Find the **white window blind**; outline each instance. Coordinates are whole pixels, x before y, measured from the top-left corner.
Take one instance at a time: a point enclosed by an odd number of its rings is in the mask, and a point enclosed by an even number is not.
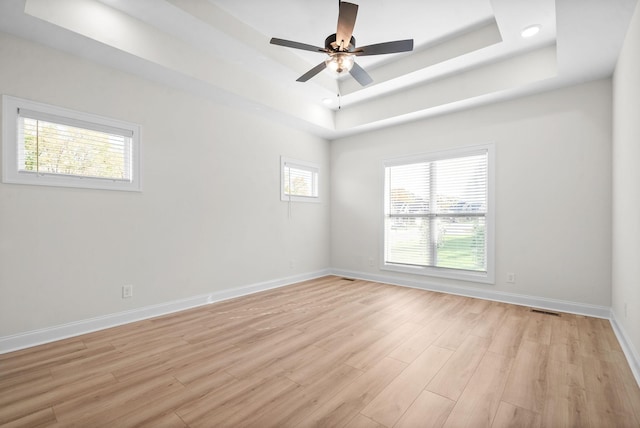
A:
[[[428,268],[424,273],[462,271],[486,276],[488,271],[488,249],[487,218],[489,214],[489,152],[487,148],[441,153],[426,157],[385,163],[384,265],[413,269]]]
[[[31,172],[41,174],[59,174],[71,176],[131,181],[131,133],[110,128],[109,132],[97,130],[89,124],[85,124],[81,127],[68,125],[69,121],[54,117],[47,120],[39,119],[42,115],[20,109],[19,113],[18,168],[20,172]]]
[[[302,161],[283,158],[281,160],[282,179],[281,188],[281,199],[285,201],[311,201],[319,199],[319,167],[313,163]]]
[[[6,173],[2,176],[6,182],[125,190],[139,190],[139,143],[137,126],[122,122],[10,97],[3,97],[3,112],[13,119],[4,121],[8,126],[3,145]]]

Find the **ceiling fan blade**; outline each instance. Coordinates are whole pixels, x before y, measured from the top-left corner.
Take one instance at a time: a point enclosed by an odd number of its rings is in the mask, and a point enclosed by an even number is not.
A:
[[[326,64],[323,60],[323,62],[319,64],[297,79],[298,82],[305,82],[316,75],[322,71],[326,68]]]
[[[347,50],[351,39],[357,16],[358,5],[346,2],[340,2],[339,13],[336,36],[336,44],[344,50]]]
[[[366,86],[374,81],[365,70],[356,63],[354,63],[350,73],[354,78],[361,86]]]
[[[298,49],[316,52],[326,52],[325,48],[318,47],[311,45],[298,42],[292,41],[276,38],[272,38],[270,41],[271,44]]]
[[[413,39],[409,39],[405,40],[401,40],[382,43],[359,47],[353,53],[358,56],[363,56],[385,54],[412,51],[413,49]]]

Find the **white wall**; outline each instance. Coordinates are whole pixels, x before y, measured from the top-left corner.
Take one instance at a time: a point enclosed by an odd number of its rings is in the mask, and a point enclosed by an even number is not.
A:
[[[332,143],[142,79],[0,33],[0,92],[138,123],[143,127],[143,193],[131,193],[0,184],[0,337],[217,291],[329,268],[378,274],[382,215],[382,160],[391,157],[487,142],[496,142],[497,180],[496,285],[486,285],[396,274],[385,271],[384,275],[447,285],[457,285],[604,306],[611,306],[611,80],[604,80],[338,140]],[[325,172],[321,184],[326,196],[323,204],[295,204],[289,219],[287,205],[279,200],[279,155],[322,163]],[[134,298],[123,301],[120,296],[122,284],[134,284]],[[516,285],[505,284],[506,272],[516,272]],[[632,82],[637,92],[637,78],[626,77],[623,82]],[[625,268],[636,269],[633,260]]]
[[[640,7],[637,6],[633,17],[615,70],[613,82],[614,93],[613,146],[613,204],[612,285],[612,308],[616,320],[624,330],[631,345],[635,350],[636,364],[640,364],[640,137]]]
[[[462,286],[609,307],[611,299],[611,212],[611,81],[607,79],[551,92],[342,139],[332,143],[331,157],[332,171],[332,230],[331,253],[333,267],[353,272],[422,281],[439,287]],[[379,270],[382,227],[383,159],[488,142],[496,143],[496,285],[484,285],[467,282],[396,274]],[[506,284],[506,272],[516,273],[516,284]],[[369,266],[369,258],[374,258],[374,267]]]
[[[0,33],[0,93],[7,94],[142,124],[143,155],[142,193],[134,193],[0,184],[0,337],[269,280],[313,272],[329,267],[329,143],[324,140],[253,117],[182,92]],[[324,204],[294,204],[290,219],[286,203],[279,199],[280,155],[320,163],[325,173],[320,182],[326,198]],[[134,284],[134,298],[122,300],[121,285]]]

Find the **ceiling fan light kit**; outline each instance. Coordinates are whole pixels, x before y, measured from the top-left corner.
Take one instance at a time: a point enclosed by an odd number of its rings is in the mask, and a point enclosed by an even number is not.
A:
[[[339,74],[343,74],[345,72],[350,72],[354,65],[354,58],[352,54],[338,52],[330,54],[330,58],[325,61],[326,66],[333,71]]]
[[[357,15],[358,5],[340,1],[339,6],[339,14],[336,34],[329,35],[325,40],[325,47],[323,48],[298,42],[273,37],[269,43],[273,44],[308,51],[326,53],[329,57],[296,80],[300,82],[305,82],[327,68],[339,74],[350,73],[363,87],[373,82],[373,80],[364,69],[355,62],[355,56],[377,55],[411,51],[413,47],[413,39],[401,40],[376,44],[362,47],[356,49],[356,43],[353,32]]]

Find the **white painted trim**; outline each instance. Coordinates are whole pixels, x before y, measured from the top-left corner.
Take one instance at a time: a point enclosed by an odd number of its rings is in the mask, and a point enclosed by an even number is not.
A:
[[[141,192],[141,156],[142,152],[140,135],[141,126],[137,124],[78,111],[6,95],[2,95],[2,181],[9,184],[20,184],[109,190]],[[126,155],[130,158],[131,174],[130,181],[104,178],[73,176],[59,173],[40,173],[19,171],[18,160],[18,150],[19,130],[18,121],[20,109],[31,110],[30,117],[49,117],[49,120],[68,125],[82,127],[88,129],[117,134],[131,138],[131,147],[130,151],[125,150]]]
[[[610,308],[608,307],[561,300],[496,291],[484,288],[476,288],[463,286],[435,284],[427,280],[418,280],[366,273],[362,272],[335,269],[330,272],[338,276],[360,279],[407,287],[427,290],[506,303],[555,311],[589,316],[599,318],[610,319]]]
[[[622,325],[618,324],[614,311],[612,309],[610,316],[610,320],[613,330],[624,353],[637,383],[640,387],[640,355],[628,337]]]
[[[307,202],[318,203],[322,202],[321,195],[320,181],[321,179],[321,168],[318,163],[299,160],[281,156],[281,172],[280,177],[281,197],[281,201],[288,202]],[[285,184],[284,180],[285,176],[285,169],[288,167],[310,172],[315,175],[312,183],[314,195],[308,196],[290,195],[285,192]]]
[[[160,304],[78,321],[8,336],[0,337],[0,354],[22,349],[88,333],[125,324],[172,313],[259,292],[329,275],[329,269],[308,273],[257,283],[233,289],[228,289]]]
[[[478,283],[495,284],[495,154],[496,150],[494,142],[488,143],[467,146],[463,146],[451,149],[416,154],[383,160],[381,165],[382,177],[382,205],[380,211],[380,220],[379,227],[381,232],[379,238],[380,245],[379,250],[380,270],[431,277],[437,277]],[[458,269],[442,268],[430,266],[414,266],[386,263],[385,244],[386,225],[385,223],[387,210],[386,206],[387,194],[389,190],[387,186],[387,168],[409,164],[435,161],[477,155],[487,153],[487,211],[485,216],[486,238],[486,257],[487,261],[486,272],[475,272]]]
[[[615,334],[622,348],[636,380],[640,386],[640,357],[621,326],[617,322],[614,313],[607,307],[539,297],[500,292],[484,289],[460,286],[434,284],[430,282],[337,269],[322,270],[253,284],[238,288],[228,289],[165,303],[78,321],[13,335],[0,337],[0,354],[6,353],[133,322],[160,316],[259,292],[329,275],[361,279],[389,284],[501,302],[593,317],[609,319]]]

